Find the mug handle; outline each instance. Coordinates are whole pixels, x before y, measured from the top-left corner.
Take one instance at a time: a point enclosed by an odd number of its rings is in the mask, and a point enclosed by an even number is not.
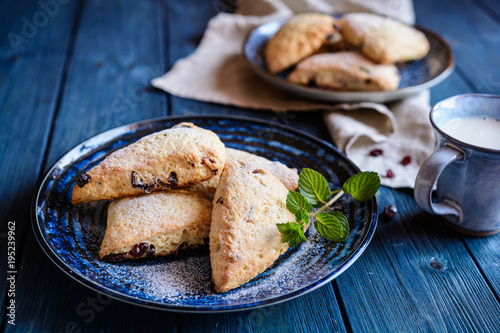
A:
[[[459,222],[461,221],[463,216],[462,211],[459,205],[451,201],[445,200],[441,203],[432,203],[432,192],[442,172],[449,164],[458,159],[464,160],[466,155],[462,150],[453,146],[453,145],[446,144],[432,154],[430,158],[426,160],[420,169],[415,182],[414,196],[417,203],[421,208],[430,213],[440,215],[452,215],[457,217]]]

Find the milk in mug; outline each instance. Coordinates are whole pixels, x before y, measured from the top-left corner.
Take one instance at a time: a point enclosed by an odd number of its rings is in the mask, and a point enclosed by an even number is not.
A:
[[[500,119],[495,119],[495,118],[480,116],[482,117],[465,117],[453,119],[447,122],[442,126],[442,130],[449,135],[463,142],[473,145],[481,147],[500,150]]]

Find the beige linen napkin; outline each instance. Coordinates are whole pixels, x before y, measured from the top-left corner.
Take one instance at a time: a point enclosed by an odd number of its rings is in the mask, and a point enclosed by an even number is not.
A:
[[[210,20],[204,36],[196,51],[188,57],[178,60],[168,73],[152,81],[153,86],[180,97],[235,106],[281,112],[292,111],[325,110],[324,119],[337,146],[363,170],[379,171],[383,185],[394,187],[413,187],[419,167],[433,151],[433,133],[428,119],[429,105],[429,96],[428,92],[388,105],[373,103],[328,104],[300,98],[283,91],[260,78],[250,70],[241,54],[243,43],[248,33],[254,28],[268,21],[300,12],[311,11],[318,11],[330,13],[342,13],[354,11],[369,11],[397,18],[411,24],[415,20],[411,0],[373,0],[369,1],[355,0],[332,1],[328,0],[256,0],[241,2],[235,14],[220,13]],[[372,149],[381,149],[384,154],[375,157],[369,154]],[[412,160],[409,165],[402,165],[401,160],[406,156],[410,156]],[[393,178],[387,177],[388,169],[394,174]]]

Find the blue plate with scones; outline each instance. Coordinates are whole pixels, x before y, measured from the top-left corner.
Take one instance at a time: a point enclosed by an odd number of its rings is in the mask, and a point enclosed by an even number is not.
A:
[[[428,40],[430,47],[426,56],[418,60],[401,62],[395,64],[400,76],[399,84],[395,90],[385,91],[344,91],[319,87],[314,84],[292,84],[288,78],[296,66],[291,67],[273,74],[269,70],[266,63],[265,54],[266,44],[290,18],[282,18],[264,24],[251,31],[243,45],[242,54],[248,65],[256,74],[272,84],[292,94],[306,98],[326,102],[372,102],[383,103],[405,98],[432,87],[440,82],[450,75],[454,67],[454,61],[452,51],[450,47],[443,38],[436,33],[426,28],[415,26],[417,30],[422,32]],[[355,51],[355,47],[347,46],[345,50],[343,45],[341,50]]]
[[[235,311],[271,305],[300,296],[330,282],[356,261],[366,248],[374,233],[377,222],[377,207],[375,198],[363,203],[357,203],[349,196],[345,196],[336,204],[348,217],[351,231],[345,243],[337,243],[322,239],[312,225],[307,232],[307,242],[288,250],[269,268],[246,284],[224,293],[215,292],[211,279],[210,257],[208,252],[199,252],[194,254],[129,260],[113,263],[100,261],[99,250],[106,228],[106,212],[109,202],[103,201],[80,204],[75,206],[71,204],[72,189],[79,175],[100,162],[111,153],[147,135],[173,126],[182,122],[190,122],[216,133],[227,147],[239,149],[277,161],[299,170],[305,167],[312,168],[323,174],[329,180],[331,188],[339,188],[344,181],[360,170],[332,145],[307,134],[280,124],[241,117],[207,116],[167,117],[137,122],[107,131],[83,142],[68,152],[52,166],[43,179],[34,197],[32,213],[32,226],[40,246],[57,267],[88,288],[122,301],[141,306],[172,311],[205,313]]]

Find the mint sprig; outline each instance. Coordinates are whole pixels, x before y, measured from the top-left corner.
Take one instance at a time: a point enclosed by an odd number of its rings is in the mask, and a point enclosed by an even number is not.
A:
[[[356,202],[361,202],[369,200],[375,195],[380,186],[380,179],[377,173],[373,172],[361,172],[350,177],[343,185],[341,189],[332,192],[327,181],[320,173],[311,169],[303,168],[299,176],[298,185],[298,191],[290,191],[287,196],[286,205],[289,210],[295,215],[295,222],[281,223],[276,225],[282,236],[282,242],[288,242],[289,246],[293,247],[303,242],[307,241],[304,232],[305,227],[311,219],[315,219],[314,226],[322,237],[337,242],[345,242],[350,232],[349,222],[346,216],[342,213],[336,210],[329,212],[329,207],[344,194],[350,194]],[[313,207],[319,207],[314,213]],[[330,197],[334,194],[333,198]]]
[[[319,204],[326,204],[330,197],[330,189],[328,183],[324,177],[319,173],[311,169],[305,168],[301,171],[298,182],[298,188],[300,192],[307,200],[312,206],[316,206]]]

